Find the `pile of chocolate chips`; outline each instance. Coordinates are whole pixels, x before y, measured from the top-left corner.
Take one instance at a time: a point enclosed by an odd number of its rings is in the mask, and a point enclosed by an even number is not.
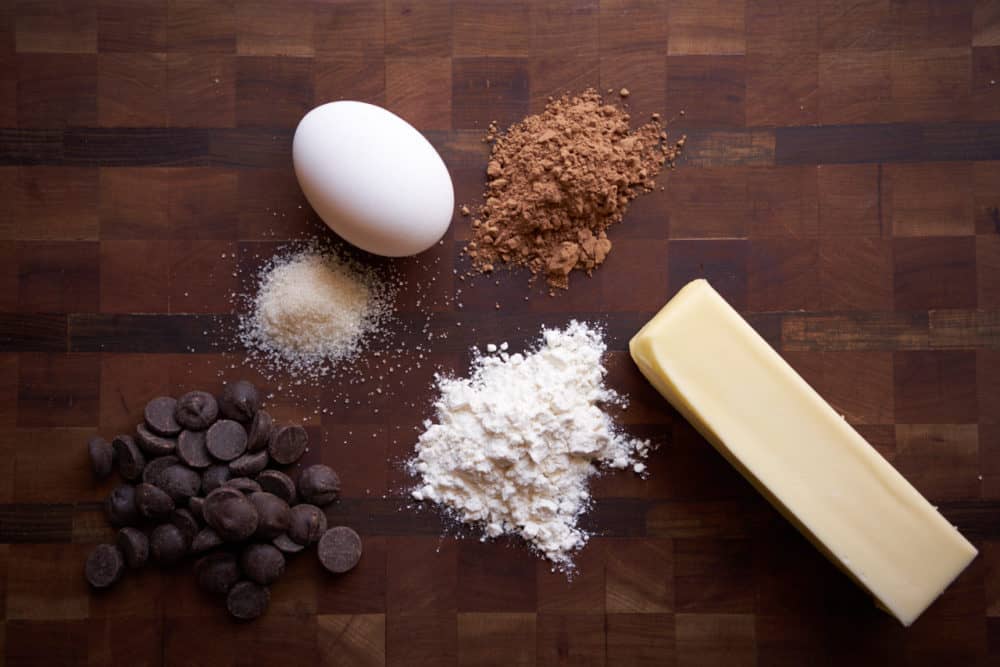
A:
[[[251,620],[264,613],[270,598],[269,586],[285,572],[285,558],[317,542],[319,559],[333,573],[345,573],[356,565],[363,551],[359,535],[349,527],[328,527],[323,508],[339,498],[340,480],[334,469],[320,464],[305,468],[294,481],[278,468],[298,462],[308,443],[308,433],[299,425],[277,426],[260,406],[259,394],[252,384],[242,381],[226,385],[221,399],[203,391],[192,391],[177,399],[164,396],[150,400],[135,435],[118,435],[110,442],[98,436],[87,444],[96,477],[108,477],[116,467],[126,482],[115,489],[105,504],[110,523],[119,529],[117,543],[98,545],[86,559],[85,577],[94,588],[103,589],[115,584],[128,568],[140,568],[150,561],[169,567],[189,555],[199,556],[194,568],[198,584],[207,592],[226,597],[226,607],[236,619]]]

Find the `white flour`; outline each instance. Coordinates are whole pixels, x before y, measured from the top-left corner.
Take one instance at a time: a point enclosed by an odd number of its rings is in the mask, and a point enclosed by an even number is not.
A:
[[[600,404],[623,402],[621,397],[603,385],[602,355],[607,350],[599,331],[573,320],[564,330],[544,329],[540,347],[532,353],[477,356],[469,378],[437,378],[440,397],[435,403],[437,424],[427,420],[409,468],[423,479],[412,493],[413,498],[441,503],[463,521],[482,525],[487,538],[507,533],[519,534],[559,567],[571,567],[571,554],[586,543],[587,536],[576,523],[589,504],[588,478],[596,472],[594,462],[621,469],[630,466],[639,473],[650,443],[622,436]]]

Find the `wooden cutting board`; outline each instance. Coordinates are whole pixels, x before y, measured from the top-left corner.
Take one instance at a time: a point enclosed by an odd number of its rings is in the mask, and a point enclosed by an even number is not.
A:
[[[1000,662],[1000,119],[1000,7],[990,0],[837,2],[831,0],[492,2],[129,0],[0,2],[0,522],[0,639],[7,664],[344,664],[986,665]],[[645,481],[617,473],[595,483],[598,501],[585,523],[599,534],[580,555],[572,582],[518,545],[444,536],[436,512],[407,510],[399,466],[429,410],[431,363],[385,396],[376,415],[368,406],[337,407],[321,419],[279,392],[272,411],[281,420],[306,419],[316,443],[309,455],[341,470],[346,497],[330,514],[364,534],[366,553],[357,571],[338,579],[325,575],[310,554],[294,559],[264,619],[239,626],[196,590],[188,567],[133,575],[106,596],[88,593],[81,564],[93,544],[110,538],[99,507],[109,487],[92,482],[83,443],[95,430],[109,436],[134,427],[147,398],[242,376],[239,352],[221,333],[232,320],[229,294],[254,263],[285,241],[320,230],[296,187],[289,160],[291,131],[313,104],[347,97],[383,104],[425,131],[452,169],[459,202],[477,202],[487,148],[479,139],[489,120],[506,124],[542,107],[547,96],[590,86],[630,89],[635,121],[655,110],[689,135],[687,158],[610,233],[615,247],[605,267],[554,299],[529,292],[522,274],[464,289],[462,311],[442,308],[433,325],[450,334],[429,356],[444,369],[464,372],[473,342],[530,343],[540,326],[582,317],[608,324],[610,384],[633,397],[622,421],[661,444]],[[642,379],[624,352],[630,334],[688,280],[705,275],[799,371],[976,544],[982,555],[909,631],[881,612],[775,513]],[[467,222],[459,217],[445,243],[423,258],[398,262],[402,274],[417,280],[437,275],[440,296],[460,285],[452,274]],[[417,295],[406,290],[399,308],[414,312]],[[331,391],[312,389],[313,405]]]

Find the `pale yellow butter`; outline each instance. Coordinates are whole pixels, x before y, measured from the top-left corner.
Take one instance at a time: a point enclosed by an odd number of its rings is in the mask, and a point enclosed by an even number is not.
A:
[[[704,279],[688,284],[630,340],[630,354],[648,380],[746,477],[825,554],[875,597],[878,602],[908,627],[974,559],[978,551],[951,524],[788,365]]]

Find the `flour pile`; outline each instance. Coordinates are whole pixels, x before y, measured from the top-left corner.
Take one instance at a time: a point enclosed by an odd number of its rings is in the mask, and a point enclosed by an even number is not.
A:
[[[437,424],[427,420],[408,468],[422,479],[412,497],[441,503],[463,521],[482,525],[487,538],[507,533],[518,534],[559,567],[572,567],[571,555],[589,539],[576,523],[591,501],[587,479],[598,471],[593,464],[642,472],[649,442],[625,437],[616,429],[611,417],[600,408],[602,404],[624,404],[624,399],[602,383],[606,372],[601,360],[606,348],[600,332],[574,320],[564,329],[544,329],[538,349],[525,354],[500,352],[475,358],[470,378],[437,377],[440,398],[435,402]]]

